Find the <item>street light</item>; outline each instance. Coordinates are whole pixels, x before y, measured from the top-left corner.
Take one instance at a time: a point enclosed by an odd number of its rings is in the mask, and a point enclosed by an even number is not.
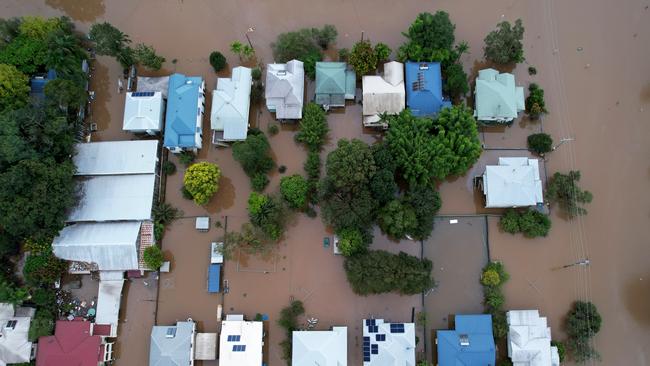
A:
[[[256,30],[255,29],[254,27],[249,27],[246,32],[245,35],[249,44],[250,47],[253,48],[251,41],[248,34],[251,33],[252,33]]]
[[[589,259],[583,259],[579,261],[574,263],[562,266],[563,269],[578,265],[587,267],[590,263]]]
[[[576,139],[574,138],[562,138],[559,143],[553,147],[552,148],[551,150],[554,151],[560,146],[566,142],[573,141]]]

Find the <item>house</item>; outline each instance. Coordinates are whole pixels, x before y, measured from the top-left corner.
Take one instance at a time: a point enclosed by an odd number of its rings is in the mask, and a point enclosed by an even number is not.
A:
[[[345,100],[352,100],[355,98],[356,84],[356,75],[354,71],[347,69],[346,63],[342,62],[316,62],[316,75],[315,102],[327,110],[331,107],[345,107]]]
[[[0,366],[5,366],[9,364],[28,363],[33,359],[33,344],[29,341],[28,336],[30,325],[35,313],[35,309],[31,308],[21,308],[15,309],[13,305],[8,303],[0,303]]]
[[[384,113],[391,114],[397,114],[404,110],[405,106],[404,69],[404,64],[393,61],[384,64],[384,76],[372,75],[367,75],[362,77],[363,103],[363,125],[369,127],[379,127],[388,128],[387,123],[380,121],[380,115]]]
[[[65,320],[63,321],[57,321],[55,325],[55,332],[53,336],[44,336],[39,338],[36,359],[36,366],[102,366],[106,365],[113,360],[113,343],[107,343],[104,336],[95,334],[95,325],[91,322],[80,320],[69,321]]]
[[[333,327],[328,331],[293,331],[292,338],[292,365],[298,365],[342,366],[347,366],[347,327]]]
[[[419,117],[434,116],[443,108],[451,106],[451,102],[443,98],[442,90],[441,67],[439,62],[414,62],[410,61],[405,64],[406,72],[406,103],[412,114]]]
[[[265,97],[267,109],[271,112],[275,112],[277,120],[282,120],[301,119],[302,115],[304,95],[304,67],[303,62],[296,60],[292,60],[284,64],[268,64],[267,67]]]
[[[220,340],[219,362],[220,366],[257,366],[262,365],[263,351],[263,323],[260,321],[248,321],[244,320],[243,315],[227,315],[225,320],[222,321]]]
[[[250,68],[240,67],[233,68],[231,78],[218,78],[215,89],[213,93],[211,115],[212,143],[218,145],[227,146],[227,142],[240,141],[246,139],[249,123],[250,98],[252,81],[252,72]]]
[[[202,122],[205,106],[205,83],[201,77],[190,77],[177,73],[170,76],[169,80],[167,108],[165,120],[164,146],[173,153],[179,153],[183,151],[191,151],[196,152],[201,148],[202,142]]]
[[[135,133],[145,133],[151,135],[156,135],[162,130],[165,104],[162,92],[147,91],[147,92],[126,92],[124,117],[123,122],[123,130]]]
[[[123,271],[140,269],[138,257],[141,237],[151,225],[152,210],[157,184],[158,142],[154,140],[141,140],[139,141],[124,141],[85,143],[77,145],[77,154],[73,159],[77,168],[76,177],[83,195],[77,206],[72,209],[67,219],[68,225],[62,229],[52,244],[54,254],[61,259],[94,264],[99,271]]]
[[[189,319],[186,321],[180,321],[174,326],[155,326],[152,328],[151,335],[149,361],[149,366],[163,366],[194,365],[194,353],[196,330],[196,323]]]
[[[512,122],[519,115],[517,114],[525,109],[523,87],[515,86],[515,76],[509,73],[500,73],[496,70],[489,68],[480,71],[476,80],[475,95],[475,107],[474,116],[478,121],[486,123],[498,123],[503,124]]]
[[[395,365],[416,366],[415,357],[415,327],[414,323],[388,323],[381,319],[364,319],[363,324],[363,366],[391,366]]]
[[[496,359],[495,345],[492,330],[492,319],[490,314],[480,314],[478,315],[455,315],[455,330],[438,330],[436,336],[438,362],[438,366],[479,365],[484,366],[495,365]]]
[[[538,159],[531,159],[524,157],[499,157],[499,165],[491,166],[487,166],[482,177],[483,187],[483,192],[486,197],[486,208],[495,208],[518,207],[534,206],[543,203],[542,182],[540,178],[539,163]]]
[[[509,328],[507,337],[508,343],[508,355],[511,359],[514,366],[560,366],[559,356],[557,347],[551,345],[551,330],[547,323],[546,317],[540,317],[538,310],[511,310],[506,313],[506,317]]]

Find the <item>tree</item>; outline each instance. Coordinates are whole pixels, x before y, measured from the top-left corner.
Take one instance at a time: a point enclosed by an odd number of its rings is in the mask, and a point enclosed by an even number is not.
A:
[[[404,204],[399,200],[395,199],[387,204],[384,208],[381,209],[378,215],[378,223],[383,232],[396,239],[402,239],[416,229],[417,225],[417,218],[413,209],[410,205]]]
[[[369,187],[374,199],[378,202],[379,206],[383,206],[395,198],[395,195],[398,189],[397,184],[395,181],[395,172],[397,167],[394,159],[386,143],[380,143],[372,146],[373,157],[377,170],[373,177],[371,178]]]
[[[11,42],[18,35],[19,31],[19,27],[21,23],[21,19],[15,17],[13,18],[4,19],[4,18],[0,19],[0,48]]]
[[[543,155],[548,152],[552,151],[553,140],[551,136],[545,133],[538,133],[534,134],[530,134],[527,139],[528,149],[540,155]]]
[[[250,178],[254,178],[256,175],[261,174],[263,175],[269,172],[275,164],[269,154],[270,145],[266,137],[262,133],[253,131],[252,133],[249,133],[245,141],[234,142],[232,150],[234,159],[238,161],[241,164],[244,171]]]
[[[235,40],[230,45],[230,50],[239,57],[240,61],[244,60],[249,61],[254,57],[255,53],[254,49],[249,45],[243,45],[240,41]]]
[[[489,33],[486,37],[484,50],[485,58],[499,64],[505,64],[513,62],[519,63],[524,61],[524,53],[522,41],[523,41],[524,29],[521,19],[517,19],[513,27],[507,20],[497,24],[497,29]]]
[[[154,221],[165,225],[171,224],[175,220],[183,216],[183,212],[178,209],[174,207],[170,204],[165,202],[159,202],[154,206],[152,210],[152,214],[154,218]]]
[[[56,70],[58,78],[64,78],[75,82],[80,88],[88,78],[81,68],[82,60],[88,57],[82,46],[80,39],[76,35],[58,28],[57,31],[50,33],[47,39],[47,50],[45,56],[45,63],[47,68]]]
[[[350,53],[348,62],[353,67],[358,77],[374,72],[377,68],[377,63],[378,61],[376,52],[369,40],[362,40],[356,43],[355,43]]]
[[[300,123],[300,129],[295,136],[295,140],[300,143],[304,143],[308,147],[310,151],[319,151],[324,143],[329,129],[326,114],[322,107],[312,101],[305,106],[303,113],[303,117]]]
[[[57,30],[65,28],[69,20],[63,17],[57,18],[56,17],[50,18],[45,18],[38,16],[26,16],[21,19],[18,30],[20,35],[35,39],[44,39],[48,37],[48,35]]]
[[[497,287],[501,284],[501,280],[498,272],[494,269],[487,269],[482,273],[481,278],[481,284],[485,286]]]
[[[23,272],[26,282],[33,286],[52,286],[65,272],[67,268],[67,263],[54,256],[54,254],[49,250],[36,254],[31,254],[26,258]]]
[[[34,74],[45,67],[48,48],[46,39],[31,38],[24,35],[19,35],[8,44],[4,48],[0,49],[0,64],[6,64],[15,66],[20,71],[25,74]]]
[[[304,169],[307,175],[309,180],[318,180],[320,173],[321,162],[319,153],[315,151],[310,151],[307,156],[307,158],[304,164]]]
[[[314,40],[323,50],[327,49],[329,45],[335,42],[337,37],[338,33],[334,25],[325,25],[320,29],[312,28],[312,33]]]
[[[375,173],[376,169],[372,152],[369,146],[365,143],[358,139],[348,140],[342,139],[337,142],[337,148],[328,154],[326,164],[326,171],[327,179],[335,191],[344,193],[362,190],[366,190],[367,185]]]
[[[217,51],[215,51],[211,53],[209,57],[209,61],[215,72],[219,72],[225,68],[226,64],[226,59],[224,55]]]
[[[95,45],[95,51],[100,55],[104,55],[116,57],[122,53],[124,49],[128,47],[127,45],[131,42],[128,36],[107,22],[102,23],[96,23],[91,26],[89,34],[89,38]]]
[[[535,83],[531,83],[529,86],[529,95],[526,99],[525,104],[526,112],[529,116],[530,119],[534,120],[538,119],[543,114],[548,113],[545,106],[544,95],[544,91]]]
[[[541,236],[544,237],[549,233],[551,226],[551,221],[547,215],[533,209],[527,210],[519,216],[519,225],[520,229],[525,236],[532,238]]]
[[[38,311],[34,319],[32,319],[30,323],[30,327],[28,333],[28,337],[29,341],[34,342],[38,341],[39,338],[45,336],[49,336],[53,334],[54,326],[54,322],[50,314],[42,315],[43,313]]]
[[[279,240],[283,233],[287,217],[287,211],[283,202],[279,197],[265,195],[255,192],[251,192],[248,201],[248,208],[249,218],[252,224],[260,229],[271,239],[275,241]]]
[[[441,11],[437,11],[434,15],[427,13],[420,13],[409,27],[408,32],[403,34],[408,40],[399,48],[398,57],[401,61],[438,61],[442,62],[451,58],[452,54],[452,49],[455,39],[454,32],[456,27],[451,21],[447,12]]]
[[[199,205],[206,205],[218,190],[218,182],[221,175],[221,172],[217,164],[206,162],[200,162],[190,166],[185,173],[183,183],[192,196],[195,203]]]
[[[291,208],[298,209],[304,208],[307,203],[309,185],[306,179],[296,173],[295,175],[283,177],[280,182],[280,190],[283,197],[288,203]]]
[[[274,247],[269,242],[268,236],[259,228],[249,223],[243,223],[239,232],[229,231],[225,234],[223,241],[224,244],[221,251],[225,259],[232,259],[236,251],[240,250],[249,255],[266,254]]]
[[[63,110],[66,111],[71,108],[75,111],[84,106],[87,101],[88,94],[83,88],[73,81],[65,79],[56,79],[48,82],[45,86],[44,93],[48,101],[49,101],[56,105]]]
[[[30,88],[28,82],[28,77],[22,73],[15,67],[11,65],[0,64],[0,111],[9,108],[15,109],[20,107],[26,103],[29,96]]]
[[[297,31],[284,33],[280,34],[275,42],[271,44],[275,62],[284,63],[295,59],[303,61],[305,73],[312,81],[315,77],[315,63],[322,60],[321,48],[315,41],[312,29],[305,28]]]
[[[13,304],[15,306],[20,306],[25,301],[29,298],[29,292],[26,288],[18,287],[11,283],[5,280],[0,279],[0,302]]]
[[[434,283],[431,273],[432,263],[427,259],[420,259],[402,252],[396,255],[382,250],[370,251],[363,255],[349,257],[344,261],[344,266],[348,280],[354,292],[360,295],[377,294],[395,291],[401,294],[413,295],[422,292],[432,287]]]
[[[582,206],[592,201],[593,197],[591,192],[582,190],[578,185],[581,176],[580,171],[570,171],[567,175],[557,172],[552,176],[548,183],[547,196],[551,201],[559,203],[560,207],[565,211],[570,218],[581,215],[587,215],[587,210]]]
[[[328,191],[328,189],[322,187],[328,183],[322,182],[326,184],[321,184],[321,208],[324,222],[333,227],[335,231],[344,228],[350,227],[362,229],[367,229],[372,225],[376,215],[377,203],[372,197],[368,189],[362,189],[353,193],[339,193]]]
[[[133,56],[136,61],[141,65],[152,70],[160,70],[160,69],[165,61],[164,57],[157,55],[153,47],[139,42],[136,46],[133,52]]]
[[[583,363],[592,359],[599,359],[600,355],[592,346],[591,338],[599,332],[602,322],[602,318],[594,304],[590,302],[576,301],[568,314],[566,322],[566,327],[569,338],[567,342],[568,348],[571,352],[575,361],[579,363]]]
[[[502,230],[508,233],[513,234],[517,233],[521,231],[519,224],[519,213],[514,209],[508,209],[500,219],[499,224]]]
[[[380,62],[384,62],[388,60],[392,52],[391,48],[387,45],[383,43],[380,42],[375,45],[374,49],[378,63]]]
[[[434,219],[441,206],[441,199],[439,193],[433,189],[430,185],[418,185],[414,187],[410,187],[405,196],[404,202],[412,207],[415,213],[417,221],[417,225],[410,233],[414,239],[423,240],[429,237],[433,229]]]
[[[371,233],[361,231],[357,228],[344,228],[337,232],[338,240],[339,238],[338,246],[342,255],[348,257],[365,252],[372,239]]]
[[[453,99],[463,96],[467,94],[469,90],[469,86],[467,80],[467,75],[464,70],[462,64],[454,63],[446,68],[446,80],[443,86],[443,91],[447,94]]]
[[[560,363],[565,361],[566,353],[566,347],[564,343],[564,342],[553,340],[551,342],[551,346],[553,346],[557,347],[559,359]]]
[[[464,105],[460,105],[442,109],[434,121],[434,127],[437,131],[436,140],[444,146],[447,157],[445,162],[440,162],[441,166],[449,164],[449,174],[456,175],[462,175],[477,161],[482,151],[481,143],[479,137],[477,123],[473,116],[473,111]]]
[[[153,245],[148,247],[144,250],[143,257],[144,262],[146,267],[153,270],[158,270],[162,265],[164,261],[164,256],[162,251],[157,245]]]

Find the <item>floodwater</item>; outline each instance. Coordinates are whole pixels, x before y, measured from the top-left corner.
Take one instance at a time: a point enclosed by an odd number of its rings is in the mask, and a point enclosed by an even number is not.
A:
[[[489,239],[492,257],[504,261],[512,277],[505,288],[508,308],[537,307],[548,317],[555,337],[563,338],[561,320],[574,299],[595,301],[605,321],[595,343],[606,364],[650,365],[649,271],[647,266],[650,170],[648,166],[650,126],[650,76],[646,70],[650,60],[650,0],[449,1],[431,2],[409,0],[396,3],[384,0],[361,0],[326,2],[286,0],[266,1],[149,0],[131,1],[3,0],[0,6],[2,16],[41,15],[69,15],[83,31],[94,21],[109,21],[131,36],[132,41],[152,44],[166,59],[165,70],[203,76],[210,90],[216,80],[207,59],[210,51],[221,50],[228,58],[230,67],[238,65],[238,59],[227,51],[231,40],[245,41],[246,28],[255,27],[250,37],[261,63],[272,61],[269,45],[280,32],[331,23],[339,29],[338,47],[349,47],[363,34],[374,42],[381,41],[396,49],[403,40],[401,34],[420,11],[447,10],[456,24],[456,39],[468,41],[471,53],[462,57],[466,71],[473,74],[481,64],[483,37],[500,21],[522,18],[526,29],[524,42],[527,61],[513,70],[520,85],[535,80],[545,91],[550,114],[541,122],[517,121],[508,129],[483,129],[482,139],[489,148],[523,148],[527,134],[544,129],[556,139],[576,137],[548,156],[547,173],[579,169],[582,173],[581,185],[595,194],[587,216],[568,223],[553,210],[553,227],[548,238],[532,240],[499,232],[495,217],[489,220]],[[409,320],[411,308],[421,305],[421,298],[386,295],[363,298],[352,295],[340,266],[343,260],[322,248],[322,236],[330,234],[319,220],[299,216],[282,241],[274,265],[249,258],[241,269],[234,260],[225,265],[224,279],[229,280],[231,292],[223,298],[204,292],[209,242],[222,235],[223,230],[213,227],[208,234],[194,231],[192,217],[209,214],[214,222],[229,217],[228,228],[237,227],[246,219],[246,199],[251,189],[248,180],[228,149],[211,149],[207,133],[199,159],[219,163],[223,173],[220,191],[205,209],[181,198],[182,168],[167,181],[166,200],[183,210],[187,218],[173,223],[162,245],[172,263],[172,272],[161,276],[157,320],[158,325],[193,316],[202,331],[217,331],[216,305],[223,300],[225,312],[242,312],[251,317],[257,312],[269,313],[269,365],[282,365],[277,344],[285,337],[274,323],[279,310],[292,296],[305,302],[308,316],[320,318],[319,328],[342,323],[348,325],[350,361],[359,361],[356,343],[361,318],[370,314],[403,321]],[[117,81],[122,71],[113,59],[98,57],[91,86],[96,93],[91,119],[99,125],[93,140],[131,139],[121,131],[124,94],[117,94]],[[480,199],[466,187],[470,174],[441,183],[442,214],[481,214]],[[332,150],[336,139],[358,137],[370,143],[382,136],[362,129],[359,106],[349,105],[345,112],[329,113],[332,140],[321,156]],[[280,134],[270,138],[276,163],[287,166],[287,174],[301,172],[306,152],[293,142],[294,129],[284,126]],[[148,337],[127,336],[117,341],[134,348],[133,362],[118,361],[118,365],[147,364]],[[264,131],[272,117],[265,111],[250,114]],[[590,267],[553,268],[589,257]],[[281,174],[274,173],[268,191],[276,190]],[[256,268],[276,268],[266,273],[237,270]],[[529,64],[538,68],[536,77],[527,74]],[[394,250],[410,244],[390,244]],[[203,130],[210,130],[207,115]],[[428,315],[438,319],[445,314]]]

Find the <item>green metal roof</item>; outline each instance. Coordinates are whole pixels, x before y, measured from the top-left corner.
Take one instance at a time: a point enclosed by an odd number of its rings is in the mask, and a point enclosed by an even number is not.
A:
[[[346,94],[346,64],[342,62],[316,62],[316,94]]]

